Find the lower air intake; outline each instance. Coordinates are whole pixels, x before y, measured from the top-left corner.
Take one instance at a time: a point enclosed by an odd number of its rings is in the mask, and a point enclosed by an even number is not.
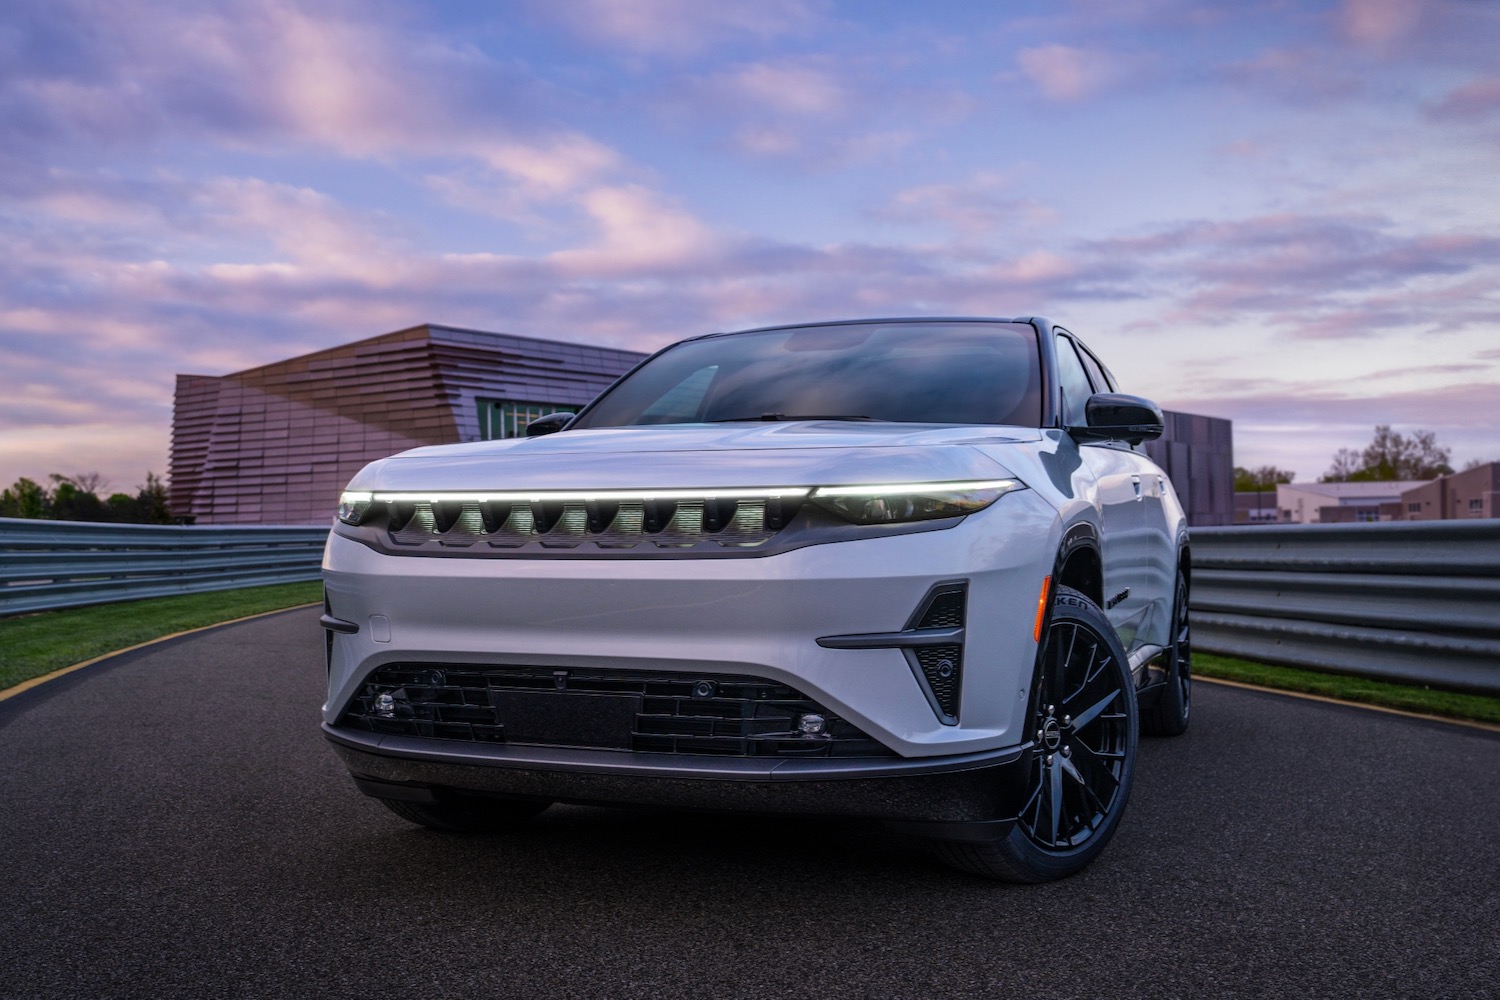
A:
[[[523,667],[400,664],[381,667],[370,676],[338,724],[376,733],[486,743],[615,749],[654,753],[760,757],[890,757],[893,753],[848,722],[790,687],[754,677],[676,675],[642,671],[601,671]],[[819,716],[824,721],[817,732],[805,732],[803,716]]]

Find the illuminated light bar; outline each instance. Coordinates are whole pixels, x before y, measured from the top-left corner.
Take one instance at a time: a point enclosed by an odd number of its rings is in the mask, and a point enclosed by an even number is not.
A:
[[[376,491],[368,493],[345,492],[344,497],[352,499],[367,499],[372,502],[405,503],[481,503],[612,502],[661,500],[738,499],[785,497],[804,497],[810,492],[810,487],[777,487],[757,489],[633,490],[477,492],[396,492]]]
[[[895,483],[821,487],[814,489],[807,499],[839,517],[857,524],[882,524],[959,517],[982,510],[1010,492],[1026,488],[1015,479]]]
[[[842,496],[874,496],[964,492],[986,490],[999,490],[1006,491],[1022,486],[1017,480],[1011,479],[994,480],[875,484],[854,486],[820,487],[813,491],[815,496],[823,497]]]

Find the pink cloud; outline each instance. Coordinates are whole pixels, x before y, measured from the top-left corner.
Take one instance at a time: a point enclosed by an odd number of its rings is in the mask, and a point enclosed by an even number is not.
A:
[[[1005,232],[1015,235],[1055,221],[1056,213],[1034,199],[1018,197],[1014,194],[1015,184],[1001,174],[981,170],[962,182],[921,185],[900,190],[883,206],[871,213],[876,219],[914,225],[942,224],[963,240],[972,241]]]
[[[1252,88],[1256,91],[1275,95],[1293,104],[1309,104],[1349,98],[1362,92],[1366,85],[1364,80],[1340,61],[1331,59],[1326,49],[1309,46],[1298,48],[1268,48],[1251,59],[1231,63],[1221,69],[1219,74],[1236,88]]]
[[[561,4],[552,0],[540,0],[532,5],[538,15],[558,23],[577,36],[600,45],[648,55],[683,56],[695,54],[726,43],[742,43],[748,39],[764,42],[778,37],[806,33],[824,18],[828,4],[819,0],[716,0],[710,4],[699,0],[570,0]]]
[[[1452,90],[1432,108],[1432,115],[1438,119],[1458,121],[1471,121],[1500,116],[1500,77],[1491,76],[1478,79]]]
[[[718,78],[718,85],[730,94],[752,105],[795,115],[822,116],[838,112],[845,104],[846,96],[840,83],[829,71],[809,65],[755,63],[734,70]]]
[[[1017,54],[1017,63],[1022,73],[1036,86],[1043,96],[1050,100],[1069,103],[1081,101],[1102,91],[1113,82],[1116,72],[1110,57],[1104,53],[1060,45],[1047,45],[1023,50]]]
[[[1344,36],[1359,44],[1382,45],[1399,40],[1412,34],[1419,24],[1423,13],[1423,0],[1344,0],[1338,15],[1338,24]]]

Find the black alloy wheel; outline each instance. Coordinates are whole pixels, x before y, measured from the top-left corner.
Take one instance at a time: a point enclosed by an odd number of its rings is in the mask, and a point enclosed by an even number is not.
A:
[[[1065,877],[1082,869],[1102,851],[1119,823],[1131,788],[1139,728],[1133,682],[1119,637],[1095,604],[1082,594],[1064,586],[1057,591],[1039,658],[1027,735],[1034,747],[1024,804],[1010,833],[989,843],[934,844],[943,860],[966,871],[1012,882],[1033,883]]]
[[[1189,593],[1186,573],[1179,567],[1175,584],[1172,624],[1172,645],[1168,653],[1168,666],[1164,685],[1154,704],[1142,713],[1142,733],[1149,736],[1176,736],[1186,731],[1190,720],[1192,679],[1191,670],[1191,626],[1189,614]]]

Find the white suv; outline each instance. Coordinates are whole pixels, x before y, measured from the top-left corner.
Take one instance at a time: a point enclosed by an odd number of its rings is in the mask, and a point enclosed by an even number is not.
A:
[[[761,329],[689,339],[650,357],[579,413],[535,421],[527,438],[417,449],[367,465],[345,491],[324,560],[329,687],[322,728],[363,791],[419,825],[464,832],[521,823],[555,801],[858,815],[884,820],[926,839],[952,865],[1009,881],[1039,881],[1075,873],[1097,855],[1118,825],[1131,785],[1138,732],[1181,733],[1189,713],[1188,548],[1184,514],[1166,476],[1137,447],[1162,432],[1162,414],[1150,401],[1117,393],[1110,372],[1072,335],[1042,318],[873,320]]]

